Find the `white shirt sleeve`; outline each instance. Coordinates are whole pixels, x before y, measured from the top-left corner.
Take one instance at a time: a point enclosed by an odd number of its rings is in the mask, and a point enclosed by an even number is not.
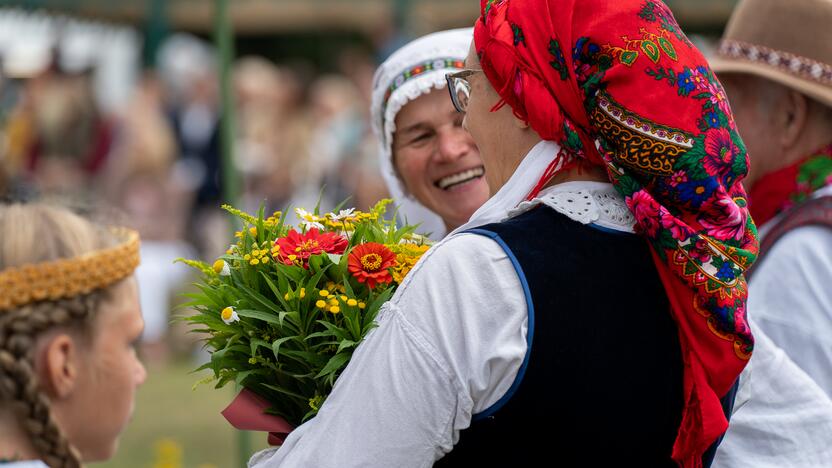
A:
[[[818,226],[806,226],[788,233],[776,243],[754,273],[749,286],[748,311],[760,328],[801,368],[814,379],[827,394],[832,396],[832,316],[832,230]]]
[[[317,416],[291,433],[281,448],[255,455],[250,462],[250,467],[311,467],[322,468],[379,467],[415,468],[428,467],[453,448],[461,430],[469,426],[472,415],[486,409],[500,399],[513,383],[526,353],[527,307],[523,290],[511,260],[497,243],[480,235],[460,234],[443,241],[427,252],[379,314],[378,326],[359,347]]]
[[[751,321],[755,339],[755,348],[751,359],[740,377],[740,385],[729,427],[715,457],[713,468],[816,468],[829,467],[832,456],[832,402],[814,381],[796,365]]]

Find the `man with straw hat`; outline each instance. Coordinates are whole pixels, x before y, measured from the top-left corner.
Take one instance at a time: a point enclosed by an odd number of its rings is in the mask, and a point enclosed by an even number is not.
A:
[[[832,0],[741,0],[730,21],[712,66],[725,86],[742,136],[747,145],[751,164],[745,185],[749,192],[751,215],[760,228],[761,254],[750,280],[749,313],[754,323],[769,336],[831,396],[832,392],[832,341],[832,248],[832,33],[828,32],[832,19]]]

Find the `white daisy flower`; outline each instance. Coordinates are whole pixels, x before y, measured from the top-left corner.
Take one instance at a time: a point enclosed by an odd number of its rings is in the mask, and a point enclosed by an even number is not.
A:
[[[351,217],[353,214],[355,210],[355,208],[349,208],[351,209],[344,210],[340,210],[338,214],[337,215],[333,213],[331,217],[335,220],[340,220]]]
[[[218,259],[212,266],[213,270],[220,276],[230,276],[230,268],[227,263],[223,259]]]
[[[240,319],[237,313],[234,308],[229,306],[223,309],[221,313],[221,317],[224,323],[229,324],[240,321]]]
[[[305,220],[300,223],[306,229],[316,228],[320,231],[324,230],[325,229],[324,225],[318,222],[314,221],[307,221]]]
[[[315,216],[311,213],[302,208],[296,208],[295,211],[298,217],[305,220],[313,220]]]

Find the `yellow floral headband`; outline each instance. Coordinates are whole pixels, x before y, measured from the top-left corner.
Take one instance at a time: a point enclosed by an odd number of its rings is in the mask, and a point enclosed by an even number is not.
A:
[[[89,293],[96,289],[103,288],[129,276],[139,264],[139,236],[136,231],[125,228],[111,228],[112,234],[123,242],[116,246],[91,252],[72,258],[8,268],[0,272],[0,312],[38,301],[63,299]]]

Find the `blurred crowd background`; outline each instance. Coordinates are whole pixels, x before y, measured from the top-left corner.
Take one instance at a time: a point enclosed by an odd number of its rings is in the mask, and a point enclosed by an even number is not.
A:
[[[182,430],[158,420],[173,417],[192,396],[189,384],[199,378],[186,375],[198,346],[169,319],[190,280],[188,268],[172,262],[178,256],[212,261],[228,247],[233,227],[219,206],[226,202],[253,213],[263,203],[267,213],[290,206],[331,208],[347,198],[349,205],[365,209],[387,194],[378,170],[377,147],[368,121],[373,70],[388,54],[414,37],[437,30],[471,25],[479,10],[478,0],[122,0],[0,1],[0,199],[46,199],[106,214],[116,224],[127,224],[141,231],[143,264],[138,271],[146,328],[142,352],[152,368],[144,403],[140,394],[137,428],[128,432],[125,452],[108,466],[234,466],[234,440],[217,413],[232,395],[228,392],[200,393],[209,403],[210,420],[183,413]],[[721,32],[735,2],[731,0],[667,1],[684,27],[705,50]],[[189,435],[200,431],[216,431],[223,436]]]

